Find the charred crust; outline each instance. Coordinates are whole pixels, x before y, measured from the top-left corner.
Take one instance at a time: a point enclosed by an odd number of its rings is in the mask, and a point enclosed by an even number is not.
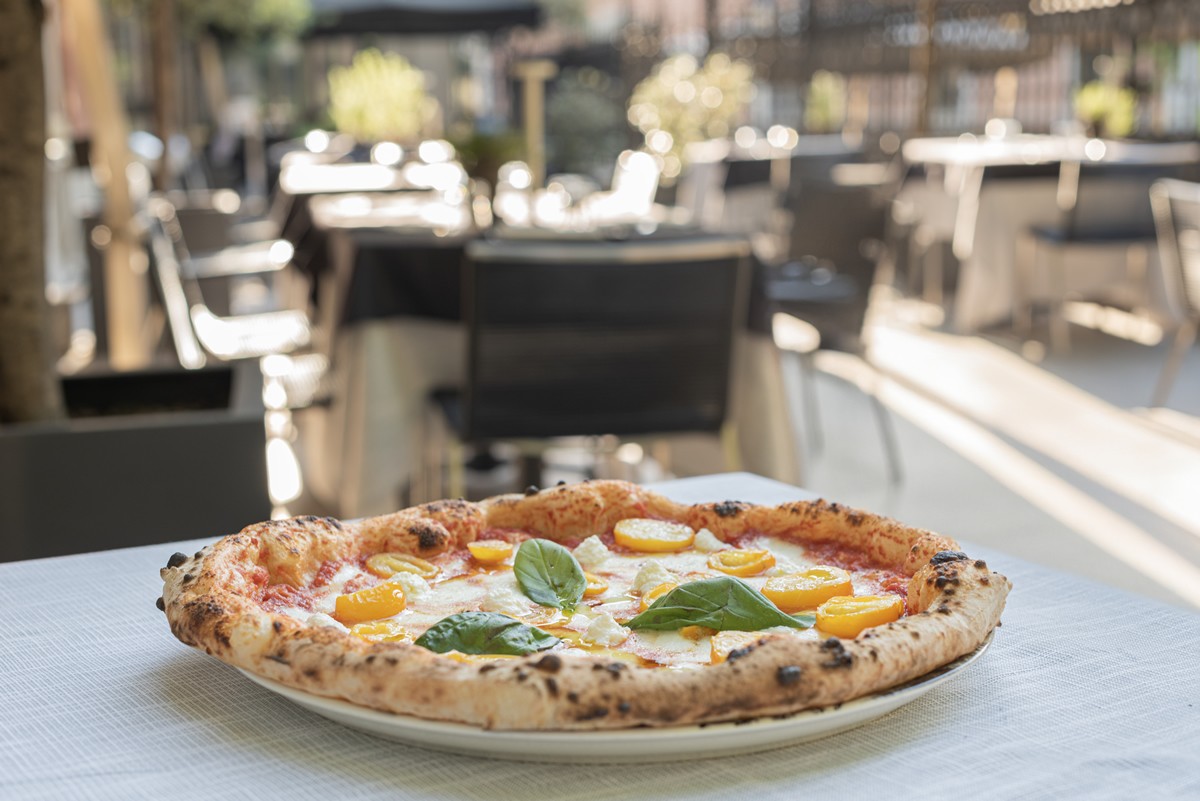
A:
[[[373,664],[377,658],[377,654],[369,654],[365,659],[366,664]]]
[[[727,500],[723,502],[715,504],[712,508],[714,513],[723,518],[734,517],[738,515],[749,506],[743,502]]]
[[[273,621],[272,626],[273,630],[277,633],[281,632],[283,628],[283,625],[281,621],[275,620],[277,621]]]
[[[581,721],[585,721],[597,719],[605,717],[609,714],[609,710],[605,707],[601,706],[595,706],[583,712],[576,716],[576,720]]]
[[[200,559],[203,555],[203,550],[198,550],[193,556],[194,559]]]
[[[290,666],[291,662],[282,656],[278,655],[271,654],[264,657],[267,659],[274,662],[281,664],[285,666]]]
[[[496,664],[492,664],[488,663],[481,666],[478,671],[481,674],[485,674],[491,672],[497,668]]]
[[[986,569],[987,565],[985,561],[981,559],[974,562],[974,566],[979,569]]]
[[[822,667],[833,669],[840,668],[849,668],[853,663],[853,655],[847,652],[841,640],[836,637],[831,637],[820,644],[820,649],[829,655],[828,661],[821,663]]]
[[[980,583],[985,586],[990,585],[990,579],[986,576],[982,576],[979,580]]]
[[[622,672],[626,669],[626,665],[616,662],[604,664],[593,664],[593,671],[606,671],[615,680],[619,678]]]
[[[559,692],[558,683],[553,677],[547,677],[545,680],[545,685],[550,696],[557,697]]]
[[[566,486],[567,482],[564,480],[560,480],[556,483],[556,487],[559,487]]]
[[[535,485],[530,485],[525,488],[524,493],[526,497],[537,495],[540,491],[539,487]]]
[[[303,670],[302,673],[305,677],[315,680],[319,677],[320,673],[318,669],[309,667]]]
[[[846,523],[853,527],[860,527],[865,521],[865,517],[860,512],[852,511],[846,514],[845,519]]]
[[[743,647],[731,650],[726,657],[726,663],[731,664],[749,655],[754,649],[754,645],[748,645]]]
[[[518,682],[523,682],[527,680],[530,675],[526,670],[518,669],[515,674],[515,677]]]
[[[177,568],[188,560],[188,556],[181,552],[174,552],[169,558],[167,562],[167,568]]]
[[[566,695],[567,700],[571,703],[575,704],[579,702],[580,698],[578,693],[573,691],[569,691]]]
[[[410,529],[411,533],[417,537],[419,550],[427,551],[438,547],[443,544],[445,538],[442,528],[430,521],[418,520],[411,524]]]
[[[159,596],[156,600],[155,604],[157,609],[165,612],[165,603],[163,597]]]
[[[913,640],[919,640],[920,638],[920,634],[917,630],[913,630],[909,632]]]
[[[561,657],[555,654],[547,654],[534,664],[534,667],[540,670],[551,673],[557,673],[562,667],[562,661]]]
[[[186,584],[192,582],[196,577],[193,573],[186,573],[182,579],[182,583]]]
[[[947,604],[943,603],[937,607],[936,611],[941,614],[949,614],[951,611],[951,607]]]
[[[628,714],[632,709],[632,705],[626,701],[622,701],[617,704],[617,709],[619,713],[624,714]]]
[[[443,512],[447,513],[460,514],[469,511],[472,505],[464,499],[461,498],[453,500],[440,500],[424,504],[421,508],[427,513],[437,514]]]
[[[384,661],[390,666],[396,666],[399,662],[398,658],[394,656],[385,656]]]
[[[783,687],[789,687],[798,683],[802,677],[803,671],[801,667],[794,665],[786,665],[778,668],[776,672],[776,680],[779,685]]]
[[[968,558],[966,554],[960,551],[954,551],[947,550],[938,552],[930,560],[930,565],[939,565],[955,561],[967,560]]]

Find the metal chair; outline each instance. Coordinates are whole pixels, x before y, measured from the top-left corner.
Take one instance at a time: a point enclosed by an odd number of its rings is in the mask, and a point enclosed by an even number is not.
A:
[[[1154,245],[1155,225],[1148,199],[1150,186],[1158,179],[1179,175],[1193,167],[1193,162],[1173,163],[1064,161],[1061,166],[1057,195],[1061,218],[1057,224],[1031,227],[1026,234],[1022,258],[1018,259],[1016,285],[1021,291],[1014,295],[1014,324],[1019,335],[1028,336],[1033,316],[1032,285],[1039,252],[1045,250],[1051,257],[1046,274],[1051,284],[1050,335],[1055,350],[1066,350],[1069,346],[1068,322],[1062,307],[1067,302],[1066,256],[1071,250],[1085,248],[1123,253],[1127,272],[1132,279],[1144,275],[1148,249]]]
[[[1168,300],[1181,312],[1183,319],[1176,332],[1167,360],[1155,389],[1152,403],[1155,407],[1165,405],[1185,354],[1195,341],[1200,323],[1200,184],[1168,179],[1155,182],[1150,189],[1150,199],[1156,225],[1158,247],[1163,268]]]
[[[479,241],[469,244],[464,270],[464,319],[467,330],[467,371],[462,389],[433,393],[429,437],[424,460],[425,485],[413,492],[439,498],[444,454],[449,451],[450,496],[463,494],[462,449],[463,442],[520,441],[526,446],[526,480],[536,483],[541,451],[551,438],[594,435],[637,436],[700,431],[722,436],[727,460],[737,464],[735,440],[728,417],[730,381],[735,331],[745,324],[748,244],[740,238],[700,235],[687,239],[620,241]]]

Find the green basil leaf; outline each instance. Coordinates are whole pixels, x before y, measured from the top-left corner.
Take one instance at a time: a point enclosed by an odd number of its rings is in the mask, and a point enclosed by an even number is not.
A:
[[[656,631],[674,630],[693,625],[702,626],[720,631],[755,631],[775,626],[785,626],[802,629],[811,627],[815,621],[811,615],[792,616],[781,611],[764,596],[742,581],[731,577],[718,577],[691,582],[680,586],[660,597],[646,610],[625,624],[628,628]]]
[[[519,585],[526,596],[538,604],[570,611],[580,602],[587,586],[583,570],[573,555],[564,547],[546,539],[530,539],[522,543],[514,560],[514,572]]]
[[[559,638],[502,614],[489,612],[463,612],[446,617],[430,628],[416,640],[415,644],[438,653],[456,651],[466,654],[501,655],[524,655],[548,649],[559,643]]]

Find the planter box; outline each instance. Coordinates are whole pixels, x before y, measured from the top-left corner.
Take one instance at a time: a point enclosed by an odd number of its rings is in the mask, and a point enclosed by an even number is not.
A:
[[[61,423],[0,426],[0,562],[204,537],[210,540],[269,517],[261,381],[255,362],[196,371],[164,370],[69,377],[63,381],[70,419]]]

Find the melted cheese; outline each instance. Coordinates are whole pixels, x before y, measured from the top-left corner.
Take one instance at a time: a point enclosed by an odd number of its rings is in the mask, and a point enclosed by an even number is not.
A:
[[[463,611],[481,610],[499,612],[538,626],[562,639],[565,651],[602,653],[609,657],[644,665],[660,665],[675,668],[697,668],[709,664],[712,658],[711,637],[700,635],[689,637],[676,632],[631,631],[621,624],[639,614],[641,594],[669,581],[680,584],[719,574],[706,566],[710,553],[730,546],[702,528],[692,548],[680,552],[649,555],[609,549],[598,536],[588,537],[573,552],[584,568],[606,580],[610,587],[599,597],[586,599],[571,615],[537,605],[521,592],[510,564],[484,566],[471,559],[465,549],[431,559],[442,571],[430,581],[403,572],[391,578],[404,588],[409,606],[393,618],[415,637],[446,616]],[[314,589],[313,611],[288,607],[279,611],[309,625],[346,628],[330,616],[336,599],[350,580],[361,576],[373,583],[379,581],[354,566],[342,566],[326,586]],[[799,572],[818,563],[797,543],[755,536],[739,539],[738,548],[770,550],[776,557],[776,566],[762,575],[740,579],[759,591],[770,576]],[[817,629],[799,630],[782,627],[763,631],[817,640],[824,635]],[[851,570],[856,594],[876,592],[868,578]]]

